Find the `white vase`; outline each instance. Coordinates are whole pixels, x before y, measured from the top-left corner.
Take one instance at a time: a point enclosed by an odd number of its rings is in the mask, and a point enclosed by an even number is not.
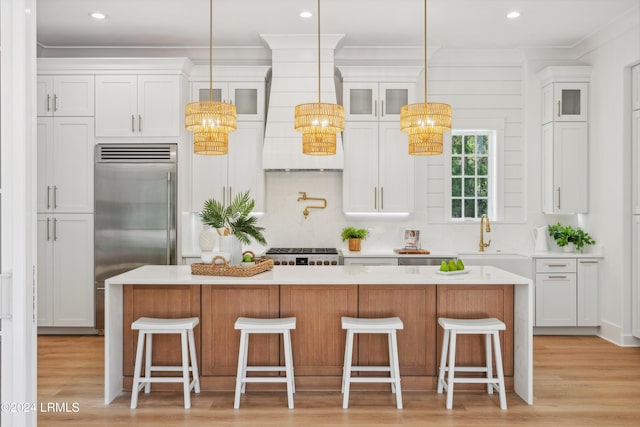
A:
[[[235,235],[231,234],[226,236],[220,236],[220,251],[230,253],[229,265],[239,265],[242,261],[242,245]]]
[[[202,252],[212,252],[215,244],[215,233],[213,229],[207,226],[205,226],[200,232],[198,236],[198,241],[199,247]]]

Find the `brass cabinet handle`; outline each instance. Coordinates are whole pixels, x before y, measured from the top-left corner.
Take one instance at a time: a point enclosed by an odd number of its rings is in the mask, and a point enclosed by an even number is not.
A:
[[[134,133],[135,133],[135,117],[132,113],[131,118],[131,132]]]
[[[49,94],[47,94],[46,103],[46,111],[49,112],[51,111],[50,104],[51,95]]]
[[[139,115],[138,120],[138,130],[141,134],[142,130],[142,120],[141,115]]]
[[[597,261],[586,261],[583,260],[579,261],[579,263],[584,264],[596,264],[599,262]]]
[[[566,276],[548,276],[549,279],[565,279],[568,277]]]
[[[560,117],[561,117],[561,103],[560,99],[557,103],[557,116]]]
[[[384,190],[382,186],[381,189],[381,210],[384,210]]]
[[[548,267],[567,267],[567,264],[548,264]]]
[[[377,117],[377,100],[374,100],[374,117]]]
[[[53,240],[56,241],[57,239],[57,220],[58,219],[54,218],[53,223]]]
[[[47,209],[51,208],[50,207],[50,193],[51,187],[49,186],[47,186]]]
[[[46,240],[49,241],[50,239],[50,219],[51,218],[47,217],[47,225]]]
[[[53,186],[53,208],[56,209],[57,207],[57,186]]]
[[[560,209],[561,207],[561,190],[559,186],[557,189],[557,194],[558,198],[557,203],[557,209]]]
[[[381,117],[384,117],[384,100],[385,99],[381,100]]]
[[[374,187],[374,209],[377,209],[377,187]]]
[[[53,99],[53,110],[54,112],[57,111],[57,98],[58,100],[57,94],[54,94]]]

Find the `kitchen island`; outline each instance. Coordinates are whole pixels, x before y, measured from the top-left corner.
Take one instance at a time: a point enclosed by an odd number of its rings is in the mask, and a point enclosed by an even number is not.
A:
[[[145,266],[106,280],[105,319],[105,404],[109,403],[131,385],[135,339],[129,324],[139,316],[174,317],[198,316],[201,322],[196,329],[196,346],[203,390],[232,390],[235,380],[239,333],[232,328],[236,317],[278,317],[297,316],[298,326],[292,335],[297,390],[340,390],[345,335],[340,326],[340,316],[365,317],[400,316],[406,328],[398,333],[399,354],[403,387],[407,390],[435,390],[442,331],[437,326],[437,317],[498,317],[508,326],[501,336],[507,385],[529,404],[533,404],[533,288],[530,280],[491,266],[470,266],[468,274],[440,275],[436,266],[371,266],[354,265],[317,267],[284,266],[250,277],[199,276],[190,274],[190,266]],[[278,364],[280,359],[280,344],[276,336],[259,336],[252,342],[249,360],[251,364]],[[361,365],[384,363],[386,358],[385,339],[377,336],[362,336],[353,355]],[[159,337],[154,342],[154,363],[175,363],[179,357],[179,345],[168,337]],[[483,363],[482,338],[469,336],[467,342],[458,342],[458,353],[463,362]]]

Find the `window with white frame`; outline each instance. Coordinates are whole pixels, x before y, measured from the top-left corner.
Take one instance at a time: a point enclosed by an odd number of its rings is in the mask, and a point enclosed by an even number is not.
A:
[[[453,130],[451,135],[450,156],[451,160],[450,205],[452,220],[468,220],[479,219],[483,214],[493,218],[496,197],[495,184],[495,131],[487,130],[471,130],[459,131]]]

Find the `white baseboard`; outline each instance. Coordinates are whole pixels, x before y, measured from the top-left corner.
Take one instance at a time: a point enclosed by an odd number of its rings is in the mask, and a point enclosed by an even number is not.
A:
[[[589,336],[599,336],[599,327],[533,327],[533,335],[560,335]]]
[[[38,335],[101,335],[97,329],[90,327],[38,327]]]
[[[601,321],[600,333],[598,335],[602,338],[610,342],[619,346],[640,347],[640,339],[637,338],[629,334],[623,334],[621,327],[605,321]]]

